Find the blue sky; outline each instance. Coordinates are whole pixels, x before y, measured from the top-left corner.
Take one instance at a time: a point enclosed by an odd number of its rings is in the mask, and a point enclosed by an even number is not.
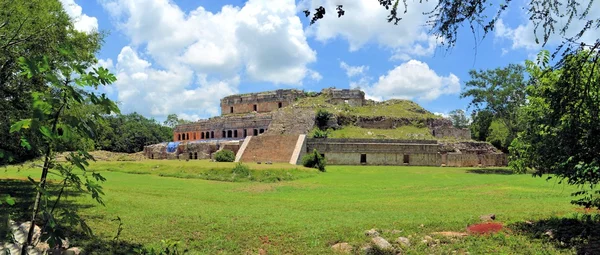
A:
[[[525,1],[516,1],[504,15],[493,32],[476,44],[468,27],[461,28],[456,46],[448,51],[439,45],[439,40],[432,36],[424,25],[427,17],[420,13],[431,9],[433,2],[422,4],[409,2],[408,12],[397,27],[385,21],[386,11],[374,0],[248,0],[217,1],[211,0],[90,0],[61,0],[67,11],[73,18],[77,29],[84,31],[98,30],[109,32],[102,49],[98,55],[99,65],[107,67],[117,75],[118,82],[102,90],[119,103],[123,113],[137,112],[161,121],[170,112],[191,120],[219,115],[219,99],[230,94],[289,88],[317,91],[329,87],[345,88],[360,87],[371,98],[377,100],[400,98],[413,100],[432,112],[445,113],[455,109],[465,109],[470,101],[459,97],[471,69],[486,69],[500,67],[530,59],[542,48],[534,41],[533,26],[521,8]],[[310,27],[301,11],[306,8],[313,8],[323,4],[330,10],[323,20]],[[333,12],[337,3],[345,5],[346,15],[339,19]],[[552,49],[561,39],[556,36],[551,39],[547,48]],[[598,32],[588,33],[591,39],[598,38]],[[576,21],[571,30],[575,32],[580,24]]]

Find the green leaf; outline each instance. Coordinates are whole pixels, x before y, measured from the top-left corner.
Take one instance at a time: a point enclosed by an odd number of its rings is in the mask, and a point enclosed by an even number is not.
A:
[[[31,125],[32,119],[23,119],[11,125],[9,132],[12,133],[20,131],[22,129],[28,129]]]
[[[5,201],[8,205],[13,206],[15,203],[14,197],[13,199],[10,195],[8,195],[5,197]]]
[[[20,145],[28,150],[31,150],[32,147],[31,146],[27,139],[25,137],[21,137],[20,141]]]
[[[49,128],[45,126],[41,126],[40,128],[40,132],[46,137],[50,139],[53,139],[53,137],[52,133]]]

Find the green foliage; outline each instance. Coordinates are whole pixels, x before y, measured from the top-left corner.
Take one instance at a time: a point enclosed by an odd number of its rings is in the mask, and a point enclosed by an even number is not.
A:
[[[600,191],[597,187],[600,177],[600,109],[600,74],[598,70],[600,63],[600,58],[596,55],[585,51],[578,54],[565,57],[566,61],[560,69],[554,69],[548,66],[548,51],[543,51],[538,56],[538,64],[527,60],[527,69],[532,79],[531,85],[527,87],[529,95],[528,102],[520,111],[527,126],[512,143],[510,148],[512,156],[511,166],[521,172],[531,169],[535,171],[535,175],[554,174],[547,178],[556,177],[559,181],[577,186],[579,190],[571,194],[577,198],[572,203],[589,208],[593,207],[600,208]]]
[[[309,137],[316,138],[326,138],[329,136],[330,130],[322,130],[319,128],[315,128],[309,133]]]
[[[99,125],[102,127],[98,130],[98,135],[94,141],[96,149],[118,152],[135,153],[143,150],[144,146],[173,140],[172,139],[172,128],[161,125],[153,119],[148,119],[136,112],[126,115],[106,116]]]
[[[232,151],[230,150],[224,149],[215,153],[214,157],[216,162],[234,162],[235,160],[235,153]]]
[[[402,126],[392,129],[363,128],[355,126],[345,126],[339,129],[330,131],[328,134],[328,138],[360,138],[383,139],[418,139],[431,140],[435,139],[432,135],[430,129],[426,127],[417,127],[418,124],[415,121],[415,124]]]
[[[482,110],[478,111],[474,111],[472,115],[472,122],[470,126],[471,133],[474,140],[481,141],[487,141],[487,137],[489,136],[489,129],[493,120],[494,116],[490,111],[486,110]]]
[[[108,99],[105,94],[98,95],[91,91],[101,86],[115,82],[117,78],[102,67],[96,68],[92,67],[90,62],[85,61],[87,56],[80,51],[74,50],[74,44],[61,45],[59,57],[49,59],[47,56],[18,58],[18,63],[22,70],[20,74],[33,82],[40,81],[47,86],[47,90],[32,92],[31,111],[29,117],[15,122],[10,128],[10,133],[20,138],[20,145],[29,150],[34,149],[41,149],[44,157],[40,181],[36,182],[33,178],[28,177],[31,183],[36,186],[37,192],[32,211],[31,230],[39,220],[45,230],[42,236],[52,248],[64,238],[63,224],[70,226],[79,225],[85,233],[92,234],[90,230],[82,219],[73,211],[66,207],[58,206],[64,192],[70,190],[85,191],[89,193],[94,200],[103,205],[103,201],[101,197],[104,193],[99,183],[104,182],[105,178],[99,174],[88,169],[88,160],[95,160],[84,148],[70,153],[65,157],[66,163],[55,162],[56,151],[66,142],[72,141],[76,138],[91,138],[95,133],[95,120],[100,117],[96,114],[83,119],[79,112],[70,110],[82,107],[87,103],[97,106],[104,114],[119,113],[119,109],[114,102]],[[50,203],[49,193],[46,186],[48,173],[59,176],[61,185],[59,193],[54,202]],[[40,147],[33,147],[30,141],[29,136],[38,138],[34,141],[42,141]],[[28,236],[24,249],[32,242],[32,236]]]
[[[493,120],[501,121],[508,131],[508,136],[502,144],[510,144],[512,140],[516,137],[518,132],[522,130],[524,125],[519,115],[519,108],[526,103],[526,87],[528,82],[525,76],[525,67],[520,65],[511,64],[506,67],[489,70],[482,70],[478,71],[474,70],[468,71],[471,78],[465,85],[467,89],[461,93],[461,98],[469,97],[472,100],[469,106],[474,106],[478,112],[484,112],[479,119],[474,119],[479,139],[483,140],[482,134],[489,134],[489,128],[488,124],[491,125],[490,114]],[[485,140],[488,140],[486,135]]]
[[[505,126],[503,122],[496,120],[491,122],[489,129],[489,134],[485,141],[489,142],[497,148],[507,153],[511,142],[509,131],[507,127]]]
[[[56,0],[42,0],[20,1],[0,0],[0,99],[0,161],[0,165],[4,165],[10,162],[20,162],[40,156],[44,150],[44,142],[37,134],[37,130],[30,129],[21,131],[19,137],[9,133],[10,125],[22,119],[31,118],[34,92],[46,93],[50,88],[45,79],[30,79],[25,75],[20,75],[21,69],[19,58],[30,59],[49,59],[53,62],[65,62],[73,59],[62,52],[67,45],[71,51],[77,52],[77,61],[82,65],[89,65],[96,62],[95,53],[99,50],[103,35],[95,32],[87,33],[76,31],[60,1]],[[33,149],[28,149],[22,146],[21,137],[26,138],[27,144]]]
[[[315,148],[312,153],[307,154],[302,157],[302,162],[303,166],[313,168],[315,168],[322,172],[326,171],[325,166],[326,168],[326,160]]]
[[[326,127],[329,120],[333,115],[333,114],[324,109],[318,109],[315,116],[315,120],[318,128],[322,130],[324,130]]]
[[[174,128],[178,125],[190,123],[190,121],[178,118],[179,117],[175,114],[169,114],[166,119],[163,123],[163,125],[168,126],[166,127]]]
[[[232,172],[237,175],[244,177],[248,177],[250,174],[250,168],[240,162],[239,161],[233,169]]]
[[[467,128],[469,125],[469,121],[465,114],[464,110],[460,109],[456,109],[458,110],[454,110],[449,113],[449,117],[452,122],[453,126],[457,128]]]

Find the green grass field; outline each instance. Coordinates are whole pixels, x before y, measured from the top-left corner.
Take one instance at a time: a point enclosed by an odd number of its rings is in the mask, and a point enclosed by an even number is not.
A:
[[[490,236],[472,236],[456,239],[436,237],[441,243],[432,247],[421,243],[423,237],[437,231],[464,231],[467,225],[479,222],[479,215],[495,213],[498,221],[509,225],[529,220],[533,221],[555,217],[570,217],[577,209],[569,204],[571,187],[527,175],[469,173],[467,168],[355,166],[329,166],[326,173],[287,165],[249,165],[257,171],[266,171],[285,168],[303,176],[295,180],[271,183],[255,182],[229,182],[187,178],[164,177],[152,171],[176,172],[182,169],[186,173],[210,168],[233,167],[232,163],[226,164],[203,161],[144,161],[140,162],[96,162],[90,168],[99,170],[108,180],[104,185],[106,207],[97,205],[87,196],[67,197],[80,207],[80,213],[95,232],[97,239],[73,240],[93,254],[106,254],[119,224],[110,220],[120,217],[123,223],[120,251],[125,254],[133,247],[141,245],[157,247],[162,239],[178,240],[193,254],[259,254],[261,250],[267,254],[331,254],[330,246],[338,242],[347,242],[358,248],[370,240],[363,234],[366,229],[377,228],[390,242],[401,236],[410,237],[412,245],[404,250],[413,254],[450,254],[454,251],[475,254],[536,254],[575,253],[574,247],[559,248],[557,244],[513,230]],[[39,170],[8,168],[0,170],[0,178],[5,183],[14,182],[6,179],[39,178]],[[394,234],[391,230],[403,231]]]

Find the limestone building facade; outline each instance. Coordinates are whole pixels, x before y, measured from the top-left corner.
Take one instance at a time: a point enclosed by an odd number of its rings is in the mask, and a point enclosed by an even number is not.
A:
[[[294,89],[289,89],[285,90],[281,89],[279,90],[256,93],[233,95],[223,98],[220,103],[221,107],[221,115],[237,114],[257,112],[260,113],[267,113],[287,106],[291,104],[297,99],[305,96],[304,92]]]

